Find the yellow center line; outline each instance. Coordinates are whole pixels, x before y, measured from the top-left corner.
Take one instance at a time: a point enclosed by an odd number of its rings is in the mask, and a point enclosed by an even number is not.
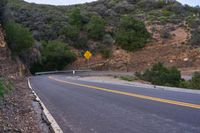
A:
[[[132,93],[126,92],[115,90],[108,89],[99,87],[93,86],[82,84],[71,82],[60,80],[56,78],[49,76],[49,79],[54,80],[59,82],[73,85],[78,86],[84,87],[97,90],[113,93],[118,94],[124,95],[137,98],[148,100],[160,102],[169,104],[181,106],[193,108],[198,109],[200,109],[200,105],[198,104],[194,104],[183,102],[182,102],[171,100],[159,98],[148,96]]]

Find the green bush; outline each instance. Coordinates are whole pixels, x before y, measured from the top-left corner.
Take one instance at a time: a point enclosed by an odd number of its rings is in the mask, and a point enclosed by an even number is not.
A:
[[[71,12],[71,14],[69,16],[69,22],[71,25],[75,25],[79,27],[80,28],[82,24],[82,17],[81,12],[79,8],[74,8]]]
[[[30,70],[32,73],[44,71],[49,71],[60,70],[64,69],[65,66],[71,63],[76,60],[76,55],[72,52],[70,50],[67,44],[57,41],[51,41],[47,42],[43,42],[42,47],[43,45],[42,51],[41,49],[42,58],[41,62],[33,63],[30,69]]]
[[[103,58],[108,58],[112,56],[112,51],[108,48],[102,48],[100,51],[101,54]]]
[[[120,78],[121,80],[130,81],[130,82],[136,80],[136,78],[132,76],[121,76]]]
[[[44,67],[42,63],[43,62],[38,62],[40,61],[36,62],[32,64],[31,65],[29,69],[32,74],[35,74],[37,72],[43,72],[47,71]]]
[[[148,68],[144,73],[143,75],[142,73],[140,78],[144,79],[143,80],[151,82],[153,84],[160,85],[175,86],[179,86],[179,85],[181,81],[181,76],[180,72],[177,68],[173,67],[169,69],[165,67],[164,67],[162,63],[158,63],[154,65],[153,66],[150,70]]]
[[[4,87],[2,81],[0,79],[0,97],[2,97],[4,92]]]
[[[123,48],[124,49],[130,51],[134,51],[144,47],[150,37],[150,33],[147,30],[144,23],[129,16],[124,16],[121,20],[120,25],[116,32],[116,38],[117,44]]]
[[[179,87],[183,88],[196,89],[200,89],[200,72],[195,72],[197,73],[194,73],[191,80],[187,81],[181,81],[179,85]]]
[[[5,8],[5,6],[7,2],[7,0],[1,0],[0,5],[0,22],[4,21],[3,20],[3,16]]]
[[[77,38],[79,35],[80,30],[77,26],[73,25],[69,25],[63,29],[63,32],[66,38],[75,41],[73,40],[77,40]]]
[[[75,48],[84,50],[88,49],[88,44],[87,46],[88,40],[87,36],[83,35],[81,37],[81,34],[78,38],[78,40],[77,38],[73,45],[74,48],[75,46]]]
[[[194,74],[191,81],[190,82],[190,87],[193,89],[200,89],[200,72],[198,72],[194,73]]]
[[[150,10],[163,8],[166,4],[166,2],[162,0],[157,1],[153,0],[140,0],[138,3],[139,6],[144,10],[150,11],[148,10]]]
[[[62,70],[66,65],[71,63],[76,60],[76,58],[75,54],[71,52],[67,45],[67,44],[61,42],[55,41],[51,41],[47,43],[43,43],[43,48],[41,54],[42,52],[42,59],[43,65],[46,71],[47,70]]]
[[[6,93],[13,89],[13,85],[10,81],[5,78],[0,76],[0,98]]]
[[[114,42],[114,40],[110,34],[105,34],[103,38],[103,44],[112,45]]]
[[[200,29],[194,29],[196,30],[192,31],[192,34],[191,38],[189,42],[190,45],[197,46],[199,47],[200,45]]]
[[[88,37],[92,39],[98,40],[102,39],[103,36],[105,32],[105,21],[99,16],[92,16],[88,24],[86,25],[86,29],[88,33]]]
[[[30,31],[26,28],[21,25],[14,22],[7,22],[5,25],[6,36],[7,42],[10,48],[14,54],[19,54],[24,51],[28,49],[33,46],[34,42],[34,40]]]

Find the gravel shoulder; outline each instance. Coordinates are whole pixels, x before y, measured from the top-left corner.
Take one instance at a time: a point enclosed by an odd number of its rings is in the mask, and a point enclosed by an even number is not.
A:
[[[39,106],[34,102],[35,98],[31,91],[28,87],[27,84],[26,79],[27,78],[23,79],[14,80],[13,83],[16,86],[10,92],[6,94],[1,102],[0,109],[0,132],[3,133],[16,133],[14,132],[21,133],[46,133],[50,132],[46,124],[42,119],[41,114],[40,110],[39,112]],[[36,106],[38,106],[37,108],[38,110],[35,110]]]

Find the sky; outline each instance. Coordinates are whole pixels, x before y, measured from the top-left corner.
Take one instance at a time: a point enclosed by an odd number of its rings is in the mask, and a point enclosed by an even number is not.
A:
[[[26,0],[24,1],[31,2],[32,2],[40,4],[44,4],[59,5],[65,5],[78,4],[82,3],[96,1],[94,0]],[[200,5],[200,0],[176,0],[184,4],[189,4],[187,5],[195,6]]]
[[[96,1],[94,0],[24,0],[24,1],[36,3],[40,4],[44,4],[57,5],[66,5],[79,4],[89,2]]]
[[[200,0],[176,0],[182,3],[183,4],[187,4],[193,6],[195,6],[200,5]]]

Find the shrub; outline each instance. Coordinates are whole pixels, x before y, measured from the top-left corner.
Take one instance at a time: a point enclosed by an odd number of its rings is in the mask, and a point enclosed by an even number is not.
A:
[[[180,3],[173,3],[175,4],[171,4],[166,7],[166,11],[167,10],[171,12],[175,12],[173,13],[180,15],[185,15],[186,14],[186,10],[185,10],[183,5]]]
[[[191,81],[190,80],[190,84],[191,88],[196,89],[200,89],[200,72],[198,72],[194,73],[194,74]]]
[[[190,88],[190,82],[188,81],[183,80],[179,83],[179,87],[184,88]]]
[[[55,41],[51,41],[47,43],[43,43],[43,48],[41,54],[42,52],[42,62],[45,70],[62,70],[66,65],[71,63],[76,60],[76,58],[75,54],[71,52],[67,45],[67,44],[61,42]]]
[[[88,40],[88,39],[86,35],[80,35],[78,38],[78,40],[77,38],[73,45],[74,48],[75,46],[75,48],[84,50],[88,49],[88,44],[87,46]]]
[[[75,25],[79,27],[80,28],[82,24],[82,17],[81,12],[79,8],[74,8],[69,16],[69,22],[71,25]]]
[[[4,94],[5,93],[6,93],[13,89],[13,85],[10,81],[5,78],[0,76],[0,99]]]
[[[3,15],[5,8],[5,6],[7,2],[6,0],[1,0],[0,5],[0,22],[4,21],[3,20]]]
[[[29,69],[32,74],[35,74],[37,72],[42,72],[46,71],[46,70],[43,65],[42,62],[36,62],[32,64],[31,65]]]
[[[162,0],[157,1],[153,0],[142,0],[138,2],[138,4],[142,9],[146,10],[150,11],[148,10],[159,9],[165,6],[166,4],[166,2]]]
[[[2,81],[0,79],[0,97],[2,97],[3,96],[4,88]]]
[[[33,46],[34,42],[34,40],[30,31],[26,28],[21,25],[14,22],[7,22],[5,26],[6,36],[7,42],[10,48],[14,54],[19,54],[24,51],[28,49]]]
[[[103,58],[108,58],[112,56],[112,51],[108,48],[102,48],[100,51],[101,54]]]
[[[105,31],[105,21],[99,16],[92,16],[92,17],[88,24],[86,25],[86,29],[88,33],[88,37],[92,39],[98,40],[102,39],[103,36]]]
[[[121,76],[120,78],[121,80],[130,81],[130,82],[136,80],[136,78],[132,76]]]
[[[165,67],[164,67],[162,63],[156,63],[158,64],[154,64],[152,68],[149,70],[148,68],[144,73],[143,75],[142,73],[140,78],[142,78],[144,80],[151,82],[153,84],[160,85],[175,86],[179,86],[179,85],[181,81],[181,75],[177,68],[173,67],[169,69]]]
[[[73,25],[69,25],[63,29],[63,32],[66,38],[67,38],[74,41],[75,40],[77,40],[77,38],[79,35],[80,30],[77,26]]]
[[[169,39],[171,36],[170,31],[168,29],[164,28],[161,32],[160,36],[161,36],[162,39]]]
[[[191,39],[190,39],[189,43],[194,46],[200,46],[200,29],[195,29],[192,33]]]
[[[109,34],[105,34],[103,38],[103,43],[108,45],[112,45],[114,42],[114,41],[111,35]]]
[[[150,37],[150,35],[147,30],[144,23],[133,18],[129,16],[126,16],[121,19],[120,25],[116,32],[116,38],[117,44],[123,48],[124,49],[130,51],[134,51],[143,47],[144,47]]]
[[[169,11],[167,10],[162,10],[162,14],[165,16],[169,16],[173,14]]]

